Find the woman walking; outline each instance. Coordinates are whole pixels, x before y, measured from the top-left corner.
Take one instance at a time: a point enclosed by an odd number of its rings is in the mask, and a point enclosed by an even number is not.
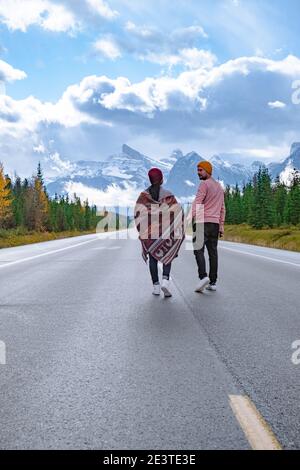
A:
[[[135,206],[135,220],[140,239],[142,246],[142,255],[146,263],[149,255],[149,265],[151,277],[153,285],[153,294],[159,296],[162,289],[165,297],[172,297],[170,289],[169,282],[172,260],[178,256],[179,249],[184,239],[184,215],[181,207],[172,193],[163,188],[163,175],[160,169],[156,168],[152,168],[148,173],[149,178],[151,185],[144,191],[140,194]],[[160,284],[158,273],[158,261],[163,264],[162,284]]]

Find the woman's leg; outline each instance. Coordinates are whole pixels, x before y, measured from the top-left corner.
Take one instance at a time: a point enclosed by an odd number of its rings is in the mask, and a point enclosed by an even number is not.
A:
[[[159,284],[158,270],[157,261],[150,253],[149,255],[149,266],[152,280],[153,284]]]
[[[164,264],[163,267],[163,278],[169,280],[170,273],[171,269],[171,263],[167,265]]]

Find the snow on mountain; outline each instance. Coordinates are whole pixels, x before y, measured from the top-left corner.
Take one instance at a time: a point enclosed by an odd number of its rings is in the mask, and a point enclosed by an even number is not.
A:
[[[205,160],[195,152],[191,152],[186,155],[179,158],[174,165],[167,181],[167,187],[179,197],[184,198],[192,197],[199,185],[199,178],[197,172],[197,163],[200,161]],[[237,184],[242,185],[248,181],[253,176],[254,172],[250,167],[236,163],[232,163],[223,160],[220,156],[216,155],[209,159],[213,166],[213,174],[214,178],[220,181],[224,185],[233,185]]]
[[[165,158],[161,160],[162,163],[166,163],[170,168],[171,169],[175,163],[176,163],[178,159],[182,157],[183,155],[182,151],[179,149],[175,149],[170,156]]]
[[[52,172],[56,169],[59,176],[48,178],[47,184],[47,188],[50,195],[59,194],[65,194],[76,186],[69,186],[69,182],[75,183],[79,183],[84,186],[106,191],[111,186],[118,187],[123,190],[128,188],[128,183],[135,188],[143,189],[149,185],[148,172],[153,166],[161,168],[167,179],[170,169],[170,165],[153,159],[142,154],[124,144],[121,153],[109,156],[106,161],[79,161],[72,163],[62,160],[59,156],[47,158]]]
[[[284,169],[279,175],[280,182],[284,183],[285,185],[290,186],[292,182],[296,172],[295,168],[291,159],[290,159]]]
[[[166,183],[167,188],[176,194],[176,196],[185,198],[190,196],[196,192],[196,188],[198,188],[199,182],[197,171],[197,163],[201,160],[203,160],[203,158],[195,152],[191,152],[186,155],[182,155],[176,162],[172,168]]]
[[[292,177],[292,173],[294,169],[300,169],[300,143],[297,142],[292,144],[290,154],[286,159],[281,162],[277,163],[270,163],[268,166],[271,176],[275,179],[278,175],[281,181],[289,181]]]
[[[291,147],[291,151],[290,154],[292,155],[297,153],[299,156],[300,148],[300,142],[295,142],[297,143],[293,143]]]
[[[56,153],[46,157],[44,172],[46,176],[47,188],[50,195],[67,193],[71,195],[75,192],[83,198],[86,193],[94,196],[97,201],[102,200],[115,202],[116,194],[122,195],[121,200],[132,200],[137,193],[149,185],[148,172],[151,167],[159,167],[163,172],[166,187],[182,200],[190,200],[196,193],[199,183],[197,172],[197,163],[203,159],[197,152],[191,152],[185,155],[177,148],[170,156],[159,161],[149,157],[124,144],[121,153],[109,156],[105,161],[88,161],[82,160],[75,162],[63,159]],[[224,186],[229,185],[233,186],[237,184],[240,186],[249,181],[263,164],[261,161],[250,162],[246,159],[246,164],[237,163],[236,155],[223,154],[215,155],[209,159],[213,165],[213,177],[218,180]],[[289,183],[292,177],[294,168],[300,169],[300,143],[294,143],[291,148],[290,156],[281,162],[272,163],[267,166],[273,178],[279,175],[282,181]]]

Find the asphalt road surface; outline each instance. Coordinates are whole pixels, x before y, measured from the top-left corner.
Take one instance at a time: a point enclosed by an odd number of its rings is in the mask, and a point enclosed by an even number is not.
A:
[[[220,263],[218,292],[194,293],[198,275],[193,254],[185,245],[171,267],[173,298],[154,297],[147,267],[141,257],[139,241],[111,238],[106,234],[99,238],[91,235],[0,250],[0,449],[250,449],[260,432],[255,426],[249,433],[233,408],[230,397],[247,397],[263,421],[262,427],[273,433],[280,446],[289,449],[300,448],[300,365],[292,362],[292,344],[300,338],[300,254],[225,242],[219,244]]]

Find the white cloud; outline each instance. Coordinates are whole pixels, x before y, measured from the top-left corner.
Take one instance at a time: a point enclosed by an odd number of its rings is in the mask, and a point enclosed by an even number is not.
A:
[[[0,81],[8,82],[12,82],[12,81],[25,79],[27,76],[25,72],[18,69],[13,68],[11,65],[2,60],[0,60]]]
[[[188,49],[183,49],[179,51],[179,60],[186,66],[191,69],[200,69],[198,68],[211,69],[215,65],[217,61],[217,57],[209,51],[204,50],[200,50],[196,48],[192,48]]]
[[[208,38],[207,34],[201,26],[197,25],[176,29],[170,33],[162,32],[156,28],[143,25],[139,26],[129,20],[124,27],[123,35],[106,37],[101,38],[105,46],[95,47],[101,54],[113,60],[126,53],[131,55],[140,60],[147,61],[171,68],[175,66],[181,66],[192,69],[201,67],[210,68],[216,63],[217,59],[210,51],[201,49],[197,46],[198,41]],[[105,55],[105,50],[109,48],[113,50]]]
[[[47,173],[47,176],[51,176],[51,171],[53,172],[55,176],[57,176],[61,177],[65,175],[69,176],[72,171],[76,168],[76,165],[71,162],[67,159],[65,160],[61,158],[59,153],[57,152],[52,153],[54,154],[48,154],[50,155],[45,158],[45,162],[48,162],[50,168],[50,172]]]
[[[6,25],[11,30],[20,30],[25,33],[29,26],[36,24],[45,29],[51,31],[59,31],[64,32],[76,30],[79,26],[79,24],[71,11],[70,11],[62,4],[51,3],[49,0],[0,0],[0,21]]]
[[[94,204],[97,205],[98,209],[105,206],[106,208],[118,206],[123,207],[130,207],[134,206],[138,196],[140,192],[140,190],[131,185],[125,183],[125,189],[120,189],[120,187],[113,185],[110,186],[104,191],[89,187],[81,183],[69,181],[65,186],[65,191],[71,195],[75,193],[83,200],[88,199],[90,204]]]
[[[0,16],[1,22],[5,24],[9,29],[14,30],[20,29],[21,31],[25,32],[29,25],[39,23],[42,21],[42,14],[47,11],[47,6],[48,2],[44,0],[29,0],[25,2],[22,0],[0,0]]]
[[[256,159],[275,160],[283,156],[288,155],[290,149],[290,145],[279,145],[277,146],[267,145],[262,148],[249,148],[246,146],[242,148],[235,148],[231,150],[235,153],[252,157]]]
[[[186,40],[192,40],[202,38],[208,39],[208,34],[204,31],[203,27],[198,25],[194,25],[188,27],[176,29],[175,30],[172,34],[172,37],[178,39],[180,38]]]
[[[114,41],[114,40],[109,37],[104,38],[97,40],[93,45],[95,51],[99,53],[103,56],[112,60],[114,60],[118,58],[122,55],[120,50],[118,46]]]
[[[37,132],[38,128],[40,124],[48,125],[55,123],[66,128],[79,126],[86,123],[91,124],[100,123],[101,121],[80,111],[73,106],[72,101],[64,96],[55,104],[47,102],[42,102],[32,96],[22,100],[15,100],[6,95],[0,95],[0,120],[1,126],[0,131],[0,135],[10,136],[16,139],[26,138],[29,133]]]
[[[252,57],[233,60],[219,66],[195,69],[181,73],[175,78],[165,76],[157,78],[149,78],[137,83],[131,83],[128,79],[121,77],[113,80],[103,76],[90,76],[85,78],[78,84],[69,86],[57,103],[43,103],[31,96],[23,100],[14,100],[7,96],[0,95],[0,108],[3,124],[2,131],[21,129],[32,130],[41,122],[59,124],[65,127],[74,127],[85,124],[111,126],[118,124],[145,126],[159,126],[159,119],[160,113],[169,112],[175,117],[177,113],[190,112],[198,113],[206,111],[207,126],[213,115],[213,110],[210,106],[213,100],[220,99],[217,104],[220,109],[214,119],[218,120],[226,118],[233,119],[234,113],[243,112],[242,118],[253,111],[254,102],[253,97],[248,96],[243,99],[248,107],[245,98],[251,100],[251,107],[240,110],[241,103],[236,102],[235,95],[237,91],[235,84],[232,89],[226,91],[228,96],[217,97],[213,95],[223,83],[227,86],[235,80],[242,79],[247,83],[246,77],[254,77],[257,72],[269,73],[269,79],[287,75],[286,64],[291,76],[300,71],[300,59],[289,56],[285,59],[277,62],[266,59]],[[23,72],[17,71],[13,72],[8,65],[7,78],[22,77]],[[282,107],[284,103],[269,100],[269,107]],[[256,95],[257,107],[261,96]],[[226,111],[227,101],[233,100]],[[204,59],[213,60],[210,56],[204,55]],[[199,127],[199,123],[192,126]],[[143,114],[145,119],[140,120]],[[126,116],[125,112],[131,113]]]
[[[269,102],[268,105],[271,109],[281,109],[286,107],[286,104],[280,101],[275,101],[273,102]]]
[[[23,100],[14,100],[10,97],[6,95],[0,95],[0,109],[1,135],[9,135],[13,137],[18,138],[24,135],[23,132],[35,130],[43,115],[43,106],[40,101],[31,96]]]
[[[47,6],[47,14],[41,19],[40,25],[43,29],[54,32],[69,32],[72,34],[81,29],[80,21],[76,19],[74,15],[71,11],[66,9],[64,5],[54,4],[49,3]]]
[[[43,142],[40,142],[38,145],[33,147],[33,151],[36,153],[40,154],[44,154],[46,151],[45,144],[44,146]]]
[[[148,38],[154,35],[156,33],[152,30],[144,26],[138,26],[133,23],[134,22],[128,21],[125,26],[125,30],[143,38]]]
[[[56,103],[42,102],[32,96],[22,100],[15,100],[8,96],[0,95],[0,131],[3,150],[8,140],[12,146],[22,144],[27,149],[39,148],[40,142],[53,139],[60,142],[60,149],[53,148],[52,153],[58,151],[65,159],[86,158],[87,154],[106,156],[111,149],[118,147],[123,143],[133,141],[137,136],[148,145],[152,145],[150,153],[156,154],[157,145],[163,146],[170,142],[173,147],[184,144],[190,146],[196,144],[200,152],[207,152],[208,146],[214,153],[220,151],[227,152],[234,151],[233,147],[243,150],[243,154],[270,159],[276,154],[276,149],[299,139],[300,115],[292,105],[286,108],[284,120],[279,117],[281,113],[271,112],[266,103],[276,103],[273,99],[277,93],[281,103],[287,103],[290,97],[292,83],[300,68],[300,59],[289,56],[281,61],[252,57],[242,57],[211,68],[201,68],[180,73],[177,77],[162,76],[157,78],[148,78],[133,84],[125,76],[113,79],[103,76],[87,76],[79,83],[68,87]],[[8,151],[4,149],[1,157]]]
[[[86,0],[88,5],[91,9],[102,17],[103,17],[110,20],[115,18],[120,14],[116,11],[111,9],[107,3],[102,0]]]
[[[83,0],[79,2],[72,0],[0,0],[0,22],[4,24],[11,30],[20,30],[25,33],[29,27],[33,25],[37,25],[43,29],[54,32],[67,32],[73,35],[77,32],[82,30],[85,24],[93,20],[95,14],[105,20],[111,20],[118,16],[118,12],[111,9],[107,3],[101,0]]]
[[[140,59],[159,64],[159,65],[171,67],[181,65],[189,69],[200,69],[198,68],[208,69],[212,68],[217,61],[216,56],[209,51],[196,49],[197,48],[184,49],[178,50],[176,54],[156,53],[150,52],[146,53],[141,53],[139,56]]]

